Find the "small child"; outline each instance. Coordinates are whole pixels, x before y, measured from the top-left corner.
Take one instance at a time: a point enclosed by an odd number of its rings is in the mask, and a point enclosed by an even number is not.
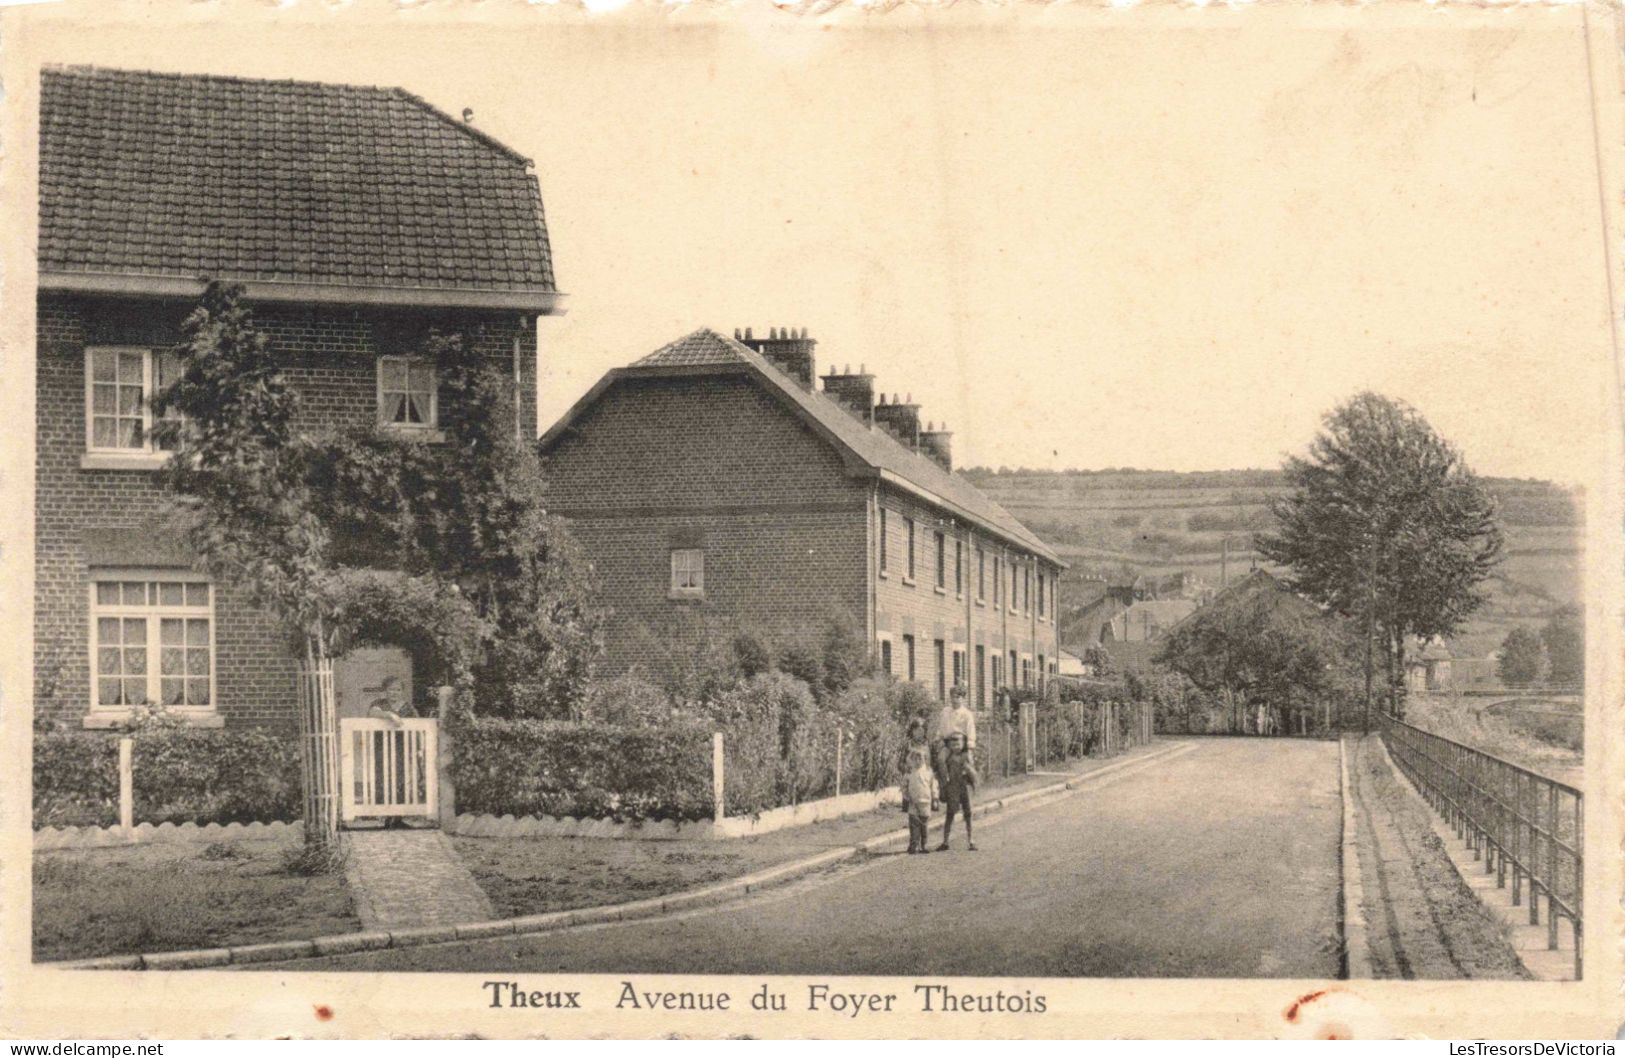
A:
[[[904,811],[908,814],[910,838],[907,852],[911,854],[927,852],[927,835],[933,797],[934,777],[926,762],[924,753],[914,750],[909,753],[909,770],[904,776],[901,784]]]

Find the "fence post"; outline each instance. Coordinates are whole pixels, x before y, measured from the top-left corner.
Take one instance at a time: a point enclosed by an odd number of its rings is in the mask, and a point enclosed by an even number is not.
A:
[[[725,815],[724,737],[722,732],[713,732],[712,741],[713,822],[721,824]]]
[[[436,741],[437,747],[435,765],[437,771],[438,797],[437,813],[442,829],[450,830],[454,827],[456,818],[455,791],[451,768],[453,751],[453,742],[448,725],[453,699],[453,687],[442,686],[437,689],[438,699]]]
[[[837,728],[836,760],[835,765],[835,796],[839,797],[842,793],[842,782],[844,743],[844,728]]]
[[[126,840],[134,840],[133,821],[133,767],[132,762],[133,740],[127,736],[118,740],[119,814],[119,825]]]

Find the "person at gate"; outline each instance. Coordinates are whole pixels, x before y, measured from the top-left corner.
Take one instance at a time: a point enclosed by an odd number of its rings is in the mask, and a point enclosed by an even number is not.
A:
[[[367,716],[388,720],[393,726],[400,727],[401,718],[415,716],[415,711],[411,703],[407,700],[400,680],[393,675],[384,677],[379,688],[379,694],[369,702]]]
[[[384,676],[378,688],[378,693],[369,701],[366,715],[372,718],[382,719],[398,730],[402,727],[402,718],[414,716],[415,710],[406,696],[401,682],[395,675]],[[383,755],[391,751],[392,747],[381,740],[372,743],[378,758],[376,766],[381,775],[384,770]],[[396,816],[389,816],[381,823],[384,829],[399,829],[408,828],[408,823]],[[404,784],[406,778],[403,774],[397,777],[397,784]],[[401,756],[404,761],[404,749]]]
[[[938,846],[937,851],[949,851],[952,826],[956,814],[963,814],[968,851],[976,851],[973,836],[970,791],[975,782],[971,765],[970,752],[962,735],[955,734],[944,740],[946,756],[944,765],[945,779],[942,786],[942,794],[946,811],[942,843]]]
[[[908,768],[901,784],[903,808],[908,817],[909,829],[908,854],[927,853],[929,819],[933,804],[934,779],[923,752],[916,749],[910,751],[908,757]]]

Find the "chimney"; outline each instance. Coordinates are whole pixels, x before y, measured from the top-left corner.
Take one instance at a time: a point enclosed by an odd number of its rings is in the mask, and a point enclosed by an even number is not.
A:
[[[858,372],[852,373],[849,365],[840,372],[832,371],[822,377],[823,389],[826,394],[866,424],[872,424],[874,420],[875,395],[874,390],[874,376],[866,371],[861,363]]]
[[[814,390],[814,348],[817,340],[809,338],[806,328],[771,328],[767,338],[755,338],[750,328],[746,328],[743,335],[736,329],[735,338],[759,353],[782,372],[794,379],[805,389],[810,391]]]
[[[906,400],[900,401],[894,392],[891,403],[886,403],[883,394],[874,409],[875,422],[887,428],[906,448],[917,449],[919,444],[919,405],[912,403],[911,396]]]
[[[952,471],[951,447],[952,433],[946,429],[945,422],[942,429],[936,429],[934,423],[928,423],[927,428],[919,433],[919,445],[921,453],[929,458],[947,471]]]

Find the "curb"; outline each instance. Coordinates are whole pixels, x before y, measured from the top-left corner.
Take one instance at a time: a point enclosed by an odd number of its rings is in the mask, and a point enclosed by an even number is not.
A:
[[[1375,975],[1370,957],[1367,928],[1363,904],[1363,886],[1359,864],[1357,818],[1354,808],[1354,794],[1349,766],[1346,739],[1339,737],[1340,782],[1342,798],[1342,836],[1340,848],[1341,884],[1341,919],[1346,962],[1343,979],[1370,979]]]
[[[714,905],[908,839],[908,830],[904,828],[872,837],[857,843],[697,889],[623,903],[545,913],[468,924],[380,930],[236,947],[137,954],[38,964],[46,968],[68,970],[121,970],[196,969],[286,961],[373,950],[408,948],[452,941],[551,932],[570,927],[653,917],[665,913]],[[1175,743],[1145,755],[1118,761],[1067,780],[976,805],[980,813],[993,813],[1043,798],[1058,798],[1109,774],[1194,750],[1194,743]]]

